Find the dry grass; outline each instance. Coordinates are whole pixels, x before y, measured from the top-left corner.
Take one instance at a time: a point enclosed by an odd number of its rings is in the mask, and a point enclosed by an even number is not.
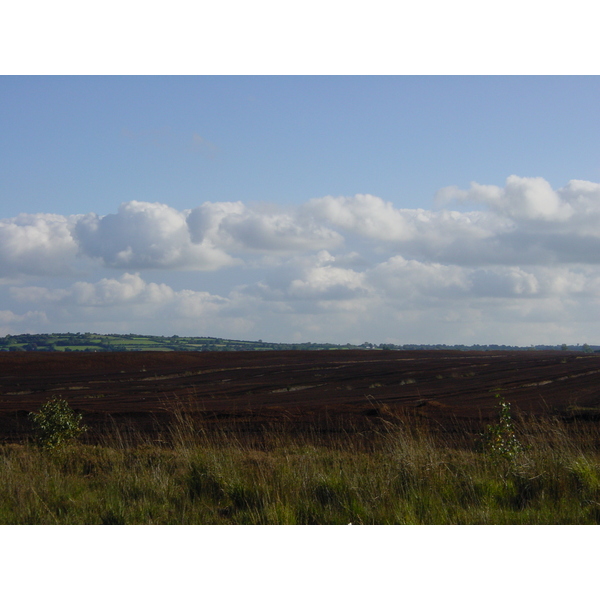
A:
[[[48,452],[23,443],[0,446],[0,524],[365,524],[591,524],[600,522],[600,442],[597,423],[564,423],[556,419],[534,420],[521,417],[515,421],[515,432],[524,449],[514,458],[499,460],[478,449],[475,437],[467,432],[450,434],[430,430],[419,421],[380,421],[379,426],[368,432],[350,426],[332,431],[315,427],[299,431],[283,425],[252,432],[207,428],[176,411],[171,429],[157,438],[116,427],[99,442],[73,444]]]

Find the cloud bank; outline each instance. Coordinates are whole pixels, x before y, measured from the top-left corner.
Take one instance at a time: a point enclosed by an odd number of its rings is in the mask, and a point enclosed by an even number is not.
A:
[[[344,342],[447,343],[553,343],[600,342],[600,329],[595,322],[600,296],[600,184],[575,179],[556,191],[544,179],[512,176],[503,187],[473,183],[465,190],[450,186],[437,192],[433,209],[403,209],[372,195],[315,198],[292,210],[269,206],[248,206],[240,202],[209,202],[182,212],[166,204],[132,201],[121,204],[115,213],[104,215],[23,214],[0,221],[0,317],[0,333],[15,333],[25,330],[71,330],[258,337],[275,341],[323,340]]]

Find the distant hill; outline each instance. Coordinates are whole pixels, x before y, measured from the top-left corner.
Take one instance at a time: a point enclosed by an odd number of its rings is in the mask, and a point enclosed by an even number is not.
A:
[[[241,351],[363,349],[382,350],[456,350],[472,351],[531,350],[556,350],[586,352],[600,352],[600,346],[591,346],[587,344],[572,346],[564,344],[554,346],[542,345],[525,347],[501,345],[448,345],[406,344],[402,345],[388,344],[373,344],[368,342],[358,345],[347,344],[343,345],[324,343],[276,343],[259,341],[247,341],[208,337],[182,337],[175,335],[170,337],[132,334],[113,334],[77,333],[28,334],[8,335],[0,339],[0,351],[62,351],[66,352],[178,351]]]

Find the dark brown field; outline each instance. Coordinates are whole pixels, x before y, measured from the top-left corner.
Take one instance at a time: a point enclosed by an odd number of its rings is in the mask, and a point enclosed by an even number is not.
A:
[[[27,412],[34,411],[53,395],[60,395],[84,415],[85,422],[93,427],[109,423],[125,423],[143,430],[158,430],[179,410],[224,428],[233,422],[254,428],[279,419],[291,423],[348,421],[373,421],[408,410],[434,423],[451,428],[458,423],[474,425],[495,416],[499,393],[519,412],[536,415],[558,415],[568,419],[595,419],[600,413],[600,355],[559,352],[360,351],[202,352],[65,353],[0,353],[0,439],[13,440],[28,434]]]

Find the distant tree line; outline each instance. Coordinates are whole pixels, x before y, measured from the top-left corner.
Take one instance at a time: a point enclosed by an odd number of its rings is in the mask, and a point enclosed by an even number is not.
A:
[[[516,346],[491,344],[487,345],[407,344],[399,345],[388,343],[374,344],[367,341],[359,345],[319,343],[310,342],[302,343],[274,343],[259,341],[248,341],[209,337],[154,336],[131,334],[120,334],[72,333],[6,335],[0,338],[0,351],[39,351],[89,352],[160,351],[202,351],[217,352],[222,351],[323,350],[358,349],[396,351],[425,350],[500,351],[522,351],[551,350],[574,351],[587,353],[600,352],[600,346],[559,344],[555,345]]]

